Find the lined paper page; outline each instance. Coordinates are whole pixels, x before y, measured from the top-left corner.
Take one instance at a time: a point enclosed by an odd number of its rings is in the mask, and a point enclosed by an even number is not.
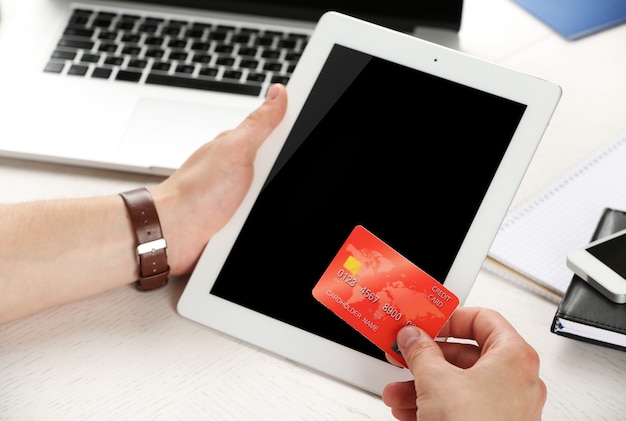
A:
[[[521,205],[511,211],[504,220],[489,252],[490,257],[560,295],[564,294],[571,280],[573,273],[566,265],[566,255],[570,250],[583,246],[590,241],[598,221],[606,207],[622,210],[626,210],[626,131],[621,135],[578,165],[568,173]]]

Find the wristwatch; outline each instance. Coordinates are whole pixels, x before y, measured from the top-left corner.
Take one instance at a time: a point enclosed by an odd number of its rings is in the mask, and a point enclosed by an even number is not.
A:
[[[126,205],[135,234],[136,244],[136,253],[138,265],[139,278],[136,283],[137,290],[144,291],[158,288],[167,284],[170,270],[167,259],[167,243],[163,237],[160,222],[156,208],[150,192],[144,187],[130,191],[119,193]]]

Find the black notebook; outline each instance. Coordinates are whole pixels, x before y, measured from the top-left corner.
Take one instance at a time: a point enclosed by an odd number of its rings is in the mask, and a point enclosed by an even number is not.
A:
[[[618,349],[626,351],[626,304],[618,304],[609,300],[580,277],[575,274],[558,307],[550,330],[555,334],[599,345]],[[591,240],[600,238],[626,228],[626,211],[605,208]]]

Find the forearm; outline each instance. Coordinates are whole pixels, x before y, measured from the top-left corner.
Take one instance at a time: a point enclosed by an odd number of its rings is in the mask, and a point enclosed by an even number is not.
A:
[[[134,236],[122,198],[118,195],[94,198],[25,203],[0,206],[0,238],[2,242],[0,249],[0,323],[28,315],[58,305],[88,297],[134,281],[138,276],[134,245]]]
[[[136,281],[139,275],[136,254],[135,233],[127,210],[121,195],[82,199],[45,201],[0,206],[0,323],[37,312],[55,306],[91,296]],[[222,133],[196,150],[174,174],[150,189],[160,221],[163,235],[167,242],[168,262],[171,276],[187,274],[192,271],[207,241],[226,224],[238,207],[250,187],[257,149],[279,123],[286,110],[287,98],[284,86],[276,84],[269,89],[266,101],[236,128]]]

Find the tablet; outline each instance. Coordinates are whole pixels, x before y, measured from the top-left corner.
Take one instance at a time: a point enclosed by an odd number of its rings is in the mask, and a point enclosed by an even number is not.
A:
[[[378,395],[388,382],[411,379],[410,371],[388,363],[382,351],[311,296],[314,287],[355,226],[363,226],[453,292],[462,303],[466,299],[496,233],[560,97],[560,88],[555,84],[490,63],[432,43],[335,12],[329,12],[321,18],[287,87],[289,98],[286,116],[258,152],[252,187],[231,221],[209,241],[180,298],[177,311],[188,319]]]

